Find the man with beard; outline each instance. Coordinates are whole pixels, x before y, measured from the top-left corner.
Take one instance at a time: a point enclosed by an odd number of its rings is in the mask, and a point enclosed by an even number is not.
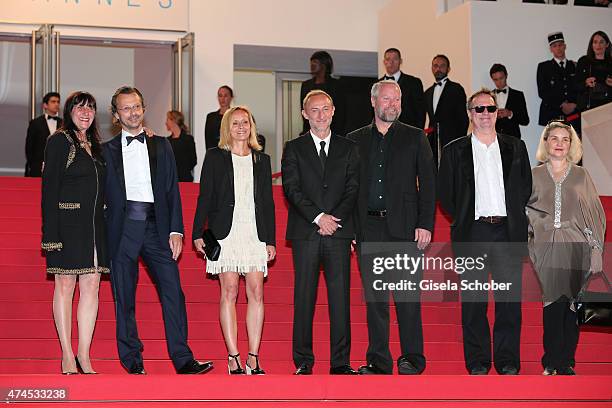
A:
[[[347,137],[358,144],[360,156],[360,185],[356,209],[356,234],[360,257],[360,268],[366,296],[371,289],[372,271],[362,261],[362,244],[370,242],[416,242],[418,250],[423,250],[430,242],[434,223],[435,201],[435,167],[430,146],[422,130],[402,123],[398,119],[401,113],[401,89],[394,80],[384,80],[374,84],[371,91],[371,102],[375,112],[374,123],[350,133]],[[425,368],[426,361],[423,352],[423,342],[421,308],[418,290],[410,300],[403,299],[394,291],[394,297],[399,328],[402,354],[397,361],[399,374],[420,374]],[[389,302],[388,291],[375,299],[369,298],[367,305],[367,318],[369,337],[369,345],[366,356],[367,364],[359,368],[360,374],[392,374],[393,362],[389,347]],[[422,274],[421,269],[415,274],[418,280]]]
[[[145,374],[142,353],[143,347],[138,335],[135,313],[135,297],[138,278],[138,257],[142,258],[156,284],[161,302],[168,350],[177,374],[197,374],[209,371],[213,366],[212,362],[201,363],[195,359],[187,343],[187,321],[185,299],[180,283],[179,272],[176,261],[182,250],[183,227],[182,212],[174,155],[167,139],[158,136],[146,137],[143,128],[145,107],[142,95],[138,89],[125,86],[118,89],[112,97],[111,108],[114,119],[121,125],[121,132],[103,146],[103,154],[106,164],[105,196],[108,245],[111,261],[111,282],[115,301],[117,346],[121,363],[130,374]]]
[[[435,78],[434,84],[425,91],[425,98],[429,120],[428,127],[433,128],[434,132],[429,135],[429,140],[436,162],[438,162],[439,154],[444,146],[457,138],[465,136],[469,125],[469,121],[466,110],[466,95],[464,89],[459,83],[451,81],[448,77],[450,70],[450,60],[444,55],[436,55],[432,61],[432,72]]]

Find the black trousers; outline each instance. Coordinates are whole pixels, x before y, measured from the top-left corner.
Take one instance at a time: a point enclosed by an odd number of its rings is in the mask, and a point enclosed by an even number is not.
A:
[[[510,291],[495,291],[495,320],[493,328],[493,359],[491,353],[491,333],[487,315],[488,303],[488,291],[462,291],[462,327],[465,364],[468,371],[479,365],[490,368],[492,360],[498,373],[506,364],[520,369],[520,340],[522,317],[521,305],[522,267],[522,256],[517,247],[503,244],[508,241],[507,223],[493,224],[475,221],[472,227],[471,240],[474,244],[469,248],[470,256],[481,256],[486,253],[486,267],[480,270],[474,269],[461,275],[461,279],[470,282],[488,282],[489,273],[497,283],[511,283]]]
[[[402,355],[398,358],[404,358],[409,361],[421,372],[425,369],[426,361],[423,351],[423,333],[422,326],[421,305],[420,301],[413,301],[420,296],[420,290],[410,295],[410,299],[406,299],[401,293],[393,292],[399,331],[401,349]],[[393,361],[389,347],[389,336],[390,324],[389,297],[384,295],[385,301],[367,301],[368,349],[366,355],[367,362],[376,366],[387,373],[393,373]],[[386,218],[372,216],[368,216],[363,231],[364,242],[399,242],[403,241],[391,236],[388,229]],[[372,271],[360,269],[364,286],[370,286]],[[417,282],[422,275],[422,271],[419,271],[416,278]],[[380,300],[380,294],[375,297]]]
[[[577,320],[576,312],[570,309],[570,304],[568,298],[564,296],[556,301],[548,305],[543,308],[543,336],[544,354],[542,358],[542,364],[544,368],[563,369],[569,367],[573,367],[575,363],[575,354],[579,338],[579,328]]]
[[[294,364],[297,368],[304,363],[313,365],[315,360],[313,350],[312,330],[320,268],[322,263],[326,280],[330,326],[330,363],[332,368],[350,364],[350,351],[351,341],[350,316],[350,239],[340,239],[318,236],[313,239],[307,240],[292,240],[295,275],[294,296],[293,353]]]
[[[142,354],[143,347],[138,335],[135,313],[135,297],[138,278],[138,257],[141,256],[155,282],[162,305],[167,347],[175,368],[179,369],[192,359],[193,355],[187,343],[187,321],[185,299],[181,286],[178,268],[169,248],[162,246],[154,218],[141,221],[126,219],[118,251],[111,263],[111,281],[115,300],[116,318],[116,333],[119,356],[122,365],[129,369],[143,363]]]

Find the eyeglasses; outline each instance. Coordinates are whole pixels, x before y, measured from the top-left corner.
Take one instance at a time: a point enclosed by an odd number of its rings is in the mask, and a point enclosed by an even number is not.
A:
[[[120,108],[116,109],[119,111],[123,112],[124,113],[139,112],[143,109],[142,105],[135,105],[133,106],[127,106]]]
[[[478,113],[482,113],[486,110],[485,109],[490,113],[493,113],[497,111],[497,106],[493,105],[490,105],[486,106],[476,106],[469,109],[476,111],[474,112]]]

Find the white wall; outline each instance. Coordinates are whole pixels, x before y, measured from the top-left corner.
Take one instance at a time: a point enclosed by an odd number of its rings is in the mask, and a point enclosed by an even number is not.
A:
[[[347,0],[311,0],[307,2],[295,0],[235,0],[230,3],[207,1],[190,1],[190,31],[195,32],[195,73],[194,130],[199,158],[203,157],[204,149],[204,123],[206,113],[217,109],[216,92],[219,86],[223,84],[233,85],[233,44],[242,44],[364,51],[376,51],[378,47],[378,23],[376,18],[378,10],[390,0],[367,0],[363,1]],[[195,171],[196,175],[200,173],[201,160]],[[269,143],[272,135],[266,135]]]
[[[275,77],[274,72],[238,70],[234,72],[234,85],[233,89],[235,93],[234,105],[246,105],[252,112],[256,120],[258,133],[263,134],[266,138],[266,153],[271,156],[271,161],[273,168],[277,158],[276,145],[274,139],[276,131],[275,127],[276,119],[276,104]],[[272,168],[273,173],[279,169]]]
[[[511,2],[484,2],[476,1],[470,3],[472,11],[472,64],[473,68],[471,78],[474,89],[484,85],[490,88],[494,86],[489,76],[489,69],[493,63],[500,62],[506,66],[509,74],[508,81],[509,86],[523,91],[526,97],[530,119],[530,126],[520,128],[534,166],[534,156],[542,129],[538,122],[540,100],[537,93],[536,72],[538,63],[551,58],[547,41],[547,34],[556,31],[563,31],[567,47],[567,57],[575,61],[586,52],[589,39],[594,31],[601,30],[612,34],[612,9],[571,6],[560,6]]]

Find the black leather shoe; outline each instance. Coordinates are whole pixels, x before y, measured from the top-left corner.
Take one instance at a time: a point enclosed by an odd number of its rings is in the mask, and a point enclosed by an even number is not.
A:
[[[557,375],[568,375],[572,376],[576,375],[576,374],[575,370],[571,367],[565,367],[557,370]]]
[[[398,361],[398,373],[401,375],[416,375],[420,374],[420,371],[406,358],[400,358]]]
[[[192,360],[185,364],[184,366],[177,370],[177,374],[200,374],[205,373],[209,371],[213,368],[213,361],[200,362],[192,358]]]
[[[130,374],[139,375],[145,375],[146,373],[143,366],[139,364],[138,364],[128,369],[128,373]]]
[[[358,370],[358,373],[362,375],[387,375],[392,374],[386,372],[375,365],[373,364],[369,364],[361,366],[360,366]]]
[[[332,375],[358,375],[359,373],[353,369],[350,365],[345,365],[341,366],[335,367],[330,368],[330,372],[328,372]]]
[[[504,365],[506,366],[502,367],[499,373],[501,375],[518,375],[519,372],[517,367],[516,367],[512,365]]]
[[[476,367],[471,368],[469,374],[472,375],[487,375],[489,371],[490,370],[486,367],[481,365],[474,366]]]
[[[294,374],[295,375],[311,375],[312,373],[312,367],[311,365],[306,363],[302,363],[297,369]]]

